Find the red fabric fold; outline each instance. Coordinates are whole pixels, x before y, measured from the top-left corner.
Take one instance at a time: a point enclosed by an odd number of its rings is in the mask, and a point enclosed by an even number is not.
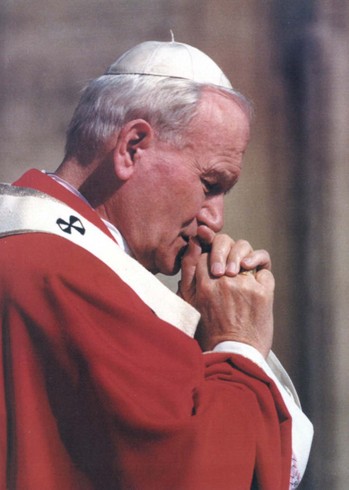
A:
[[[1,238],[0,243],[2,334],[1,368],[0,447],[7,458],[1,457],[0,487],[21,490],[102,489],[246,490],[253,487],[264,490],[287,490],[291,459],[291,420],[275,385],[258,366],[238,355],[201,353],[196,341],[156,317],[149,307],[105,265],[89,253],[60,237],[38,233]],[[71,205],[88,219],[99,220],[96,214],[74,196],[67,196],[67,191],[43,174],[32,172],[15,183],[48,192]]]

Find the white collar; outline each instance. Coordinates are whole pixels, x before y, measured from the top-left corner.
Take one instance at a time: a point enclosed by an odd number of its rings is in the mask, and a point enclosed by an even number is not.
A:
[[[127,254],[132,256],[131,251],[126,241],[123,236],[117,228],[111,223],[105,219],[101,218],[104,223],[107,227],[114,238],[117,242],[121,249],[127,253]],[[92,208],[90,204],[84,196],[73,186],[71,184],[54,173],[48,172],[43,170],[44,173],[60,184],[72,193],[83,201],[90,207]]]

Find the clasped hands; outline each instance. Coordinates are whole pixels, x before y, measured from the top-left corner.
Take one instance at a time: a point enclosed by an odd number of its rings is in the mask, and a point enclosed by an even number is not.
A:
[[[202,314],[197,333],[197,340],[204,351],[211,350],[219,343],[225,341],[237,341],[253,346],[266,358],[271,348],[273,335],[273,300],[275,283],[271,270],[271,262],[269,254],[264,250],[253,250],[250,244],[244,240],[234,241],[226,234],[216,234],[210,243],[211,251],[203,254],[199,238],[192,238],[187,251],[182,260],[181,273],[181,280],[179,284],[178,294],[198,310]],[[247,270],[253,273],[246,274]]]

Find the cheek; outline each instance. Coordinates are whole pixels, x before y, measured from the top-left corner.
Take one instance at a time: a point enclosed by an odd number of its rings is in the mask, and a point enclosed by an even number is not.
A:
[[[156,201],[152,203],[157,209],[157,213],[162,216],[162,220],[166,220],[166,216],[171,217],[171,221],[175,220],[178,222],[193,220],[200,210],[204,202],[205,198],[201,183],[194,174],[188,171],[183,178],[174,177],[172,174],[165,183],[165,178],[157,188],[157,191],[152,194]]]
[[[185,196],[182,200],[182,204],[183,204],[189,213],[193,214],[194,216],[199,212],[203,205],[205,200],[205,195],[203,191],[201,183],[198,185],[192,185],[194,184],[187,185]]]
[[[198,213],[202,207],[203,201],[200,195],[196,192],[191,189],[187,189],[186,191],[176,196],[172,201],[171,205],[174,211],[178,218],[183,217],[187,220],[195,218]]]

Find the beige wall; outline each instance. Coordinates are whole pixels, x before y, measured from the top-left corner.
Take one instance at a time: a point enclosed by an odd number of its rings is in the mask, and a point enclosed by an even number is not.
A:
[[[307,478],[301,488],[343,490],[347,488],[349,452],[348,391],[346,372],[349,366],[349,331],[347,251],[349,241],[348,218],[348,143],[349,114],[347,100],[349,92],[348,9],[345,0],[304,2],[300,0],[77,0],[67,0],[4,1],[0,14],[0,180],[11,181],[29,167],[54,169],[63,157],[64,132],[84,81],[99,75],[122,52],[134,44],[148,39],[169,40],[172,28],[178,41],[191,43],[207,52],[221,65],[236,87],[255,102],[256,114],[252,136],[241,181],[227,199],[226,230],[234,236],[248,238],[256,248],[267,248],[272,255],[277,285],[275,312],[276,318],[275,349],[292,374],[304,401],[305,409],[316,425],[316,439]]]

